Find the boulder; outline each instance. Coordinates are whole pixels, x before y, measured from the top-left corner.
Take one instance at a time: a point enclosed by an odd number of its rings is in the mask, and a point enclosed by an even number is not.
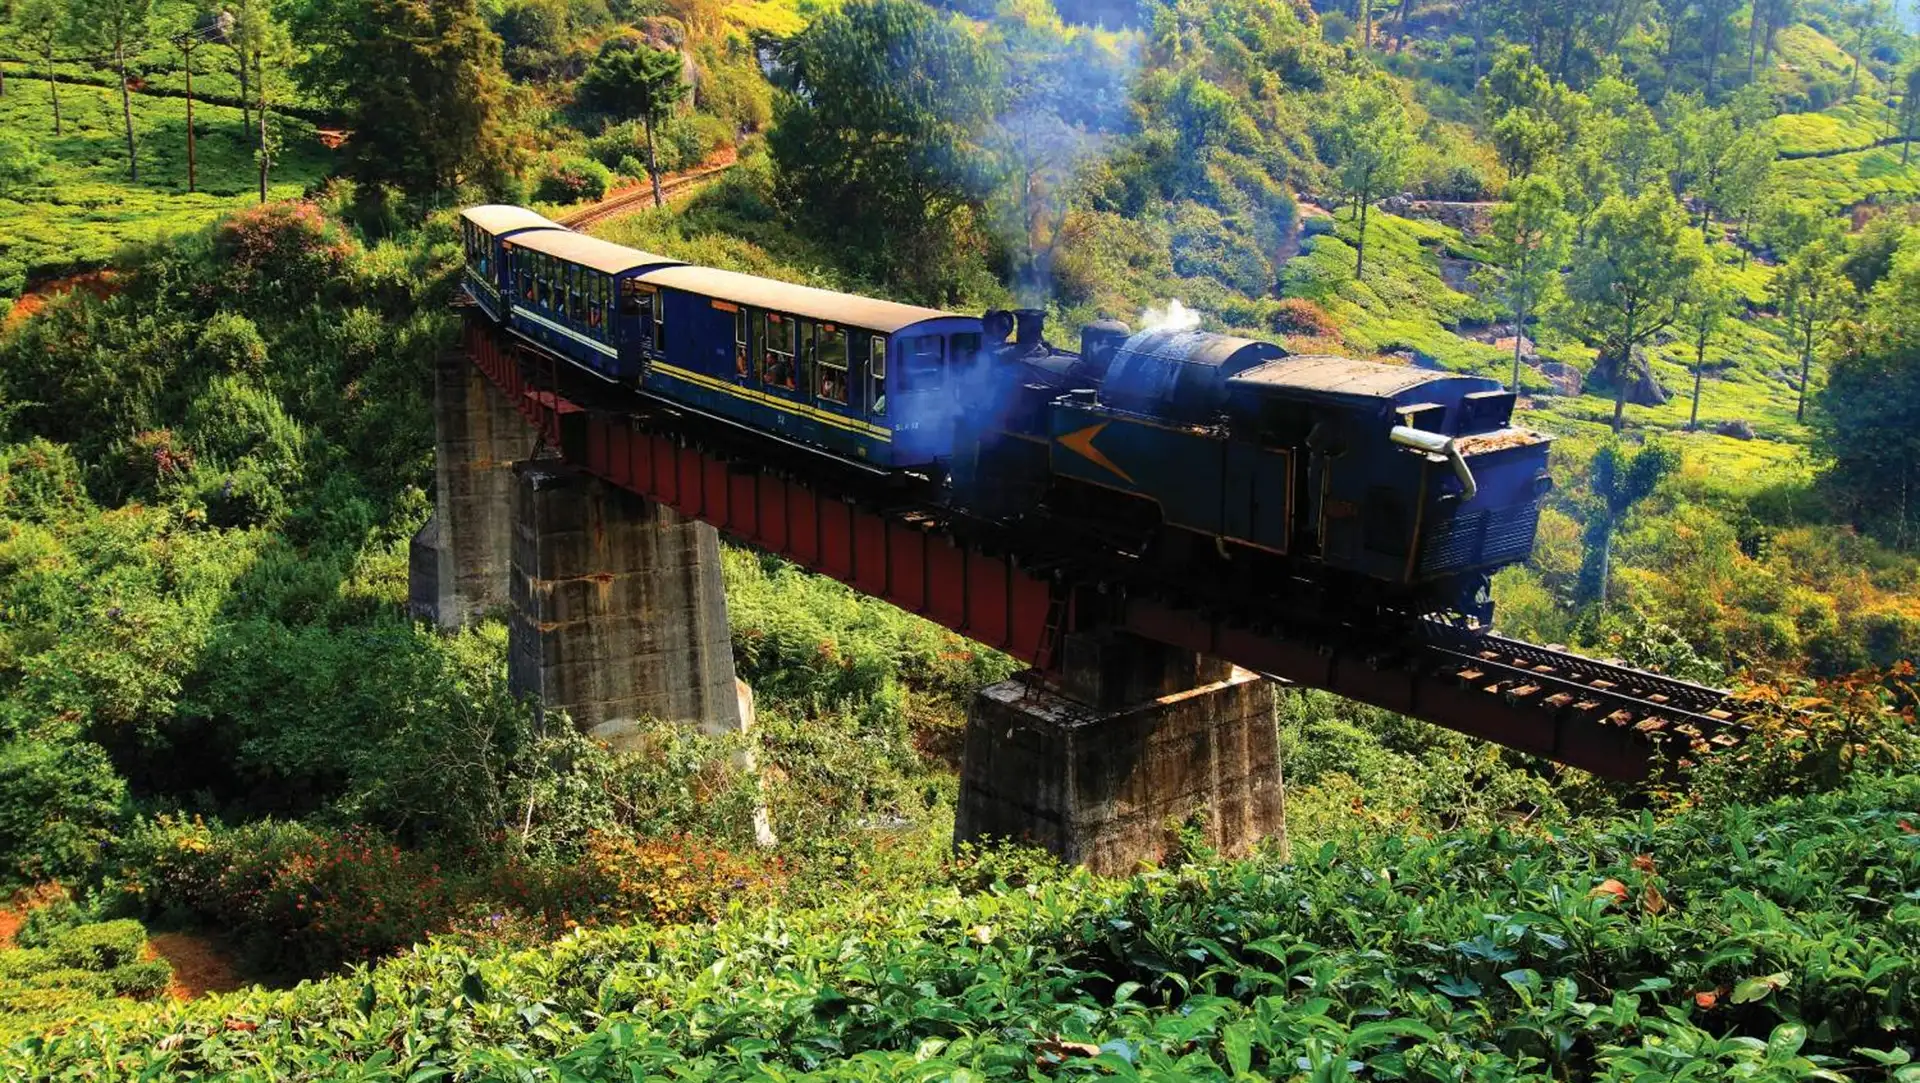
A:
[[[1584,379],[1580,371],[1572,366],[1556,361],[1544,361],[1537,364],[1537,369],[1553,389],[1554,394],[1569,397],[1579,396],[1583,391]]]
[[[1756,437],[1756,433],[1751,423],[1744,419],[1733,419],[1718,423],[1713,430],[1716,434],[1742,440],[1751,440]]]

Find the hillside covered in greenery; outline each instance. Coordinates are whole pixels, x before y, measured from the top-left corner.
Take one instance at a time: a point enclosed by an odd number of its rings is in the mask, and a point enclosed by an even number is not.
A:
[[[799,0],[11,0],[0,23],[0,890],[0,1074],[10,1078],[999,1078],[1072,1076],[1347,1079],[1914,1079],[1920,797],[1911,779],[1920,621],[1920,41],[1879,0],[1326,0]],[[969,311],[1017,303],[1045,308],[1062,343],[1086,320],[1190,310],[1203,325],[1318,351],[1511,379],[1526,423],[1553,434],[1555,483],[1532,560],[1495,581],[1501,631],[1745,691],[1757,726],[1746,743],[1648,788],[1627,788],[1311,691],[1282,696],[1290,839],[1236,862],[1191,846],[1167,869],[1104,882],[1017,850],[950,851],[965,704],[1015,663],[882,604],[745,549],[724,556],[735,661],[758,695],[759,729],[724,741],[654,726],[644,754],[614,753],[509,696],[500,620],[446,636],[405,614],[407,543],[432,508],[431,361],[456,338],[454,207],[496,199],[563,213],[613,194],[640,197],[595,233],[694,262]],[[196,937],[259,988],[179,1005],[152,932]],[[654,208],[648,182],[718,169]],[[755,810],[769,814],[778,846],[756,846]]]

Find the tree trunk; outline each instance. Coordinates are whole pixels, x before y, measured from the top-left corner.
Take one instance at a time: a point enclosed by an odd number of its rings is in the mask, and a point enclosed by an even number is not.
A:
[[[1510,389],[1517,394],[1520,388],[1520,381],[1522,362],[1522,345],[1524,341],[1525,321],[1525,306],[1516,306],[1514,331],[1515,339],[1511,382]]]
[[[1718,57],[1720,49],[1720,38],[1722,31],[1723,20],[1717,18],[1706,45],[1707,54],[1704,87],[1704,99],[1711,104]]]
[[[249,68],[245,53],[236,48],[237,61],[236,66],[237,75],[240,86],[240,97],[243,116],[243,130],[249,130],[254,126],[250,113],[250,89]]]
[[[1602,612],[1606,609],[1610,575],[1611,543],[1617,524],[1613,517],[1609,514],[1606,529],[1601,535],[1600,544],[1601,549],[1597,569],[1597,591],[1595,600]]]
[[[1691,411],[1688,426],[1689,430],[1697,430],[1699,426],[1698,418],[1702,392],[1702,388],[1704,364],[1704,341],[1698,346],[1696,365],[1694,371],[1694,382]]]
[[[1757,69],[1756,65],[1761,27],[1761,13],[1757,1],[1753,7],[1750,23],[1749,34],[1749,58],[1748,79],[1750,83],[1755,79]]]
[[[654,122],[650,112],[645,119],[645,127],[647,142],[647,166],[651,183],[654,204],[656,208],[663,206],[664,202],[661,184],[657,167],[654,132]]]
[[[1403,51],[1406,37],[1406,21],[1412,0],[1401,0],[1395,19],[1394,40],[1395,38],[1394,51],[1397,54]]]
[[[1803,345],[1799,392],[1796,413],[1796,422],[1803,423],[1810,372],[1813,332],[1813,328],[1810,322],[1806,327],[1803,338]]]
[[[1363,194],[1358,200],[1359,205],[1358,212],[1359,229],[1356,250],[1356,265],[1355,276],[1357,281],[1363,279],[1367,221],[1370,201]]]
[[[54,125],[54,135],[59,136],[62,131],[62,123],[58,84],[54,67],[54,54],[50,44],[46,54],[49,93],[51,100]]]
[[[1623,337],[1622,352],[1616,371],[1615,380],[1616,384],[1615,407],[1611,426],[1613,432],[1617,434],[1623,430],[1625,401],[1634,348],[1633,319],[1629,317]]]
[[[127,85],[125,54],[125,45],[124,40],[116,44],[116,66],[119,78],[123,107],[123,116],[129,160],[130,180],[134,183],[138,183],[137,155],[130,101],[130,91]]]
[[[186,106],[187,172],[187,187],[190,194],[196,190],[196,140],[193,118],[193,106],[194,102],[192,81],[193,71],[191,50],[187,49],[182,51],[185,70]]]
[[[256,70],[258,88],[257,115],[259,138],[259,197],[262,204],[267,203],[269,177],[271,161],[268,143],[267,98],[267,83],[260,55],[256,52],[255,63],[260,66]]]

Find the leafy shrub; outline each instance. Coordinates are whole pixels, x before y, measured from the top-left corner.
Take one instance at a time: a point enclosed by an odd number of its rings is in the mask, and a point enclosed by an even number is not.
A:
[[[224,288],[243,295],[254,294],[302,303],[315,297],[346,271],[356,246],[346,232],[311,202],[272,203],[238,212],[222,220],[213,231],[211,241],[214,266],[221,270]]]
[[[575,158],[554,163],[543,173],[534,194],[536,201],[556,203],[574,203],[598,200],[604,197],[611,184],[611,176],[606,166],[592,159]]]
[[[656,134],[656,155],[662,173],[691,169],[705,161],[721,148],[730,144],[734,134],[732,125],[720,118],[703,112],[676,114],[658,127]]]
[[[0,743],[0,884],[80,878],[92,868],[122,819],[126,787],[102,748],[86,741],[53,739],[48,735]]]
[[[1332,319],[1313,301],[1303,298],[1284,298],[1273,305],[1268,314],[1268,326],[1276,333],[1309,337],[1330,337],[1337,334],[1338,328]]]

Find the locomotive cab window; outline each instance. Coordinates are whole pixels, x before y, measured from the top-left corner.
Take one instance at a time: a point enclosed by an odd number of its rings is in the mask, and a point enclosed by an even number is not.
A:
[[[903,380],[908,391],[932,391],[941,388],[945,359],[946,341],[941,335],[924,335],[908,339],[903,354]]]
[[[956,370],[964,371],[970,368],[980,354],[983,338],[981,332],[955,333],[951,338],[953,366]]]
[[[887,340],[882,336],[874,335],[868,339],[868,369],[870,381],[870,400],[872,416],[884,418],[887,412],[886,390],[887,372]]]
[[[817,330],[817,360],[818,386],[815,393],[823,401],[844,405],[848,402],[848,357],[846,337],[843,331],[831,324],[823,324]]]

